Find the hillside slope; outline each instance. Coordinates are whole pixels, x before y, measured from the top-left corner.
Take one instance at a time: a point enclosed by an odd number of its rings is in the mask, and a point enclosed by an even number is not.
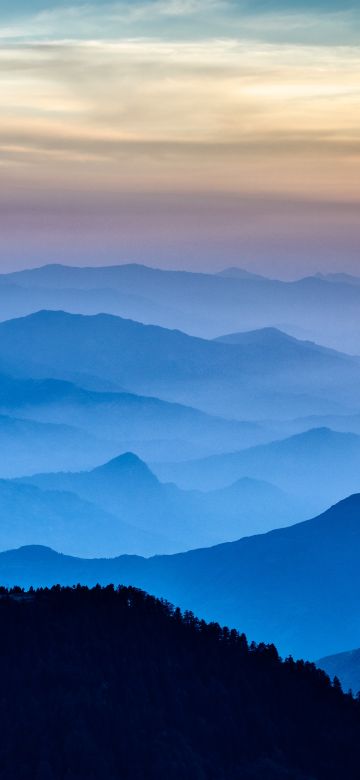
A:
[[[281,780],[357,780],[360,757],[360,705],[330,685],[329,679],[312,665],[290,661],[281,664],[274,646],[248,648],[245,637],[215,625],[205,624],[131,588],[95,590],[73,589],[9,594],[3,591],[0,596],[0,615],[2,630],[0,677],[1,697],[0,766],[1,778],[21,780],[62,780],[70,777],[79,780],[141,780]]]
[[[147,560],[134,556],[123,556],[110,560],[81,560],[59,555],[43,548],[29,547],[0,554],[0,581],[7,585],[19,584],[23,586],[84,583],[89,585],[113,583],[133,584],[196,612],[199,616],[238,627],[252,639],[276,642],[281,653],[314,659],[342,651],[344,647],[360,647],[360,618],[358,606],[360,598],[360,495],[354,495],[336,505],[320,516],[299,524],[262,535],[244,538],[239,541],[171,556],[156,556]]]

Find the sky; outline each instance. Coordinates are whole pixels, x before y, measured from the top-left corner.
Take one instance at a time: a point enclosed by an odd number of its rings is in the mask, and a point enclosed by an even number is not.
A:
[[[341,270],[360,273],[360,4],[335,0],[251,0],[135,0],[75,2],[71,0],[0,0],[0,270],[57,262],[91,264],[137,261],[159,266],[214,270],[230,264],[289,278],[316,271]]]

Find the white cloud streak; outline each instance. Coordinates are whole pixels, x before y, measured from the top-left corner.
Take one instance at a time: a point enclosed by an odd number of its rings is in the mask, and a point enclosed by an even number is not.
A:
[[[49,8],[35,14],[22,15],[17,13],[0,28],[0,39],[11,41],[21,40],[25,42],[58,38],[72,39],[94,37],[109,38],[146,37],[196,39],[234,35],[242,39],[283,42],[314,43],[358,42],[360,23],[360,13],[354,9],[328,12],[306,11],[283,12],[272,10],[255,13],[251,11],[251,4],[232,0],[152,0],[145,2],[83,3]]]

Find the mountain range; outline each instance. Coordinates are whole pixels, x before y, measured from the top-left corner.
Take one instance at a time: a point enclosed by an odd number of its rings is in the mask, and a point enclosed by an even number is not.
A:
[[[227,488],[204,493],[197,491],[184,491],[173,485],[160,483],[144,462],[132,453],[126,453],[90,471],[37,474],[10,482],[11,496],[17,510],[12,513],[12,519],[0,534],[1,549],[30,542],[28,527],[33,523],[35,541],[48,544],[64,552],[95,555],[125,553],[150,554],[175,552],[238,538],[249,533],[259,533],[278,525],[288,525],[309,515],[305,502],[293,500],[282,491],[270,484],[260,480],[242,479]],[[87,534],[84,548],[84,531],[81,517],[78,525],[71,504],[66,524],[63,496],[68,501],[76,497],[83,518],[87,508],[91,510],[93,532]],[[23,506],[22,496],[24,485],[32,485],[37,491],[34,496],[38,503],[41,496],[50,504],[50,513],[43,507],[39,523],[36,518],[38,504],[32,509],[31,492],[28,497],[28,506]],[[52,516],[56,500],[63,508],[62,518],[64,527],[62,541]],[[3,508],[4,513],[10,509],[9,505]],[[26,530],[22,533],[22,519]],[[17,527],[14,518],[19,517]]]
[[[118,266],[83,268],[60,265],[50,265],[0,276],[0,305],[3,320],[29,314],[40,309],[59,309],[86,314],[105,312],[169,328],[178,328],[199,336],[209,338],[228,332],[275,326],[285,322],[293,335],[301,332],[305,323],[310,338],[341,350],[359,353],[360,347],[359,333],[354,329],[360,302],[360,287],[355,277],[339,275],[317,275],[294,281],[286,282],[260,276],[238,268],[225,270],[216,274],[161,270],[141,265],[130,264]]]
[[[239,343],[231,344],[191,337],[179,331],[172,331],[108,315],[86,316],[57,312],[44,311],[27,317],[0,323],[0,368],[3,373],[22,378],[45,379],[49,377],[74,382],[95,391],[121,391],[156,396],[164,400],[190,405],[212,414],[244,420],[275,418],[283,419],[312,414],[333,414],[354,413],[358,411],[358,388],[360,380],[360,360],[311,343],[299,341],[268,330]]]
[[[314,512],[326,507],[330,502],[335,502],[350,494],[360,490],[360,436],[355,434],[335,432],[325,428],[308,430],[288,438],[236,452],[211,456],[203,459],[177,463],[154,464],[153,468],[161,480],[173,481],[183,488],[190,489],[195,487],[205,490],[223,487],[238,479],[245,477],[267,480],[299,500],[305,500]]]
[[[170,543],[165,544],[162,535],[157,535],[155,530],[138,528],[119,513],[114,515],[69,491],[41,490],[35,486],[0,479],[0,514],[1,518],[0,549],[27,544],[47,544],[73,555],[97,556],[113,554],[114,550],[121,550],[127,552],[169,549]]]
[[[0,429],[2,445],[0,456],[1,577],[19,576],[21,582],[47,584],[55,577],[94,582],[120,581],[138,586],[209,618],[239,626],[256,640],[276,641],[281,652],[323,659],[360,644],[356,607],[359,585],[355,562],[359,558],[360,374],[359,339],[355,324],[360,302],[360,280],[346,275],[314,276],[294,282],[280,282],[234,267],[213,275],[165,271],[130,265],[106,268],[75,268],[51,266],[0,276]]]
[[[145,459],[154,460],[162,457],[178,459],[221,451],[234,447],[244,447],[269,439],[270,433],[257,423],[235,421],[211,416],[190,407],[132,393],[97,392],[85,389],[72,383],[53,379],[34,380],[0,375],[0,412],[5,416],[17,417],[31,421],[36,432],[35,422],[54,425],[53,449],[48,448],[48,464],[46,470],[85,468],[110,458],[119,452],[134,449]],[[69,444],[67,461],[58,462],[54,456],[60,446],[56,434],[62,432],[54,426],[66,426],[65,431],[77,433],[79,440],[83,440],[83,460],[72,458],[76,448]],[[38,465],[37,446],[32,449],[33,471],[45,470],[45,465]],[[25,473],[23,460],[19,460],[17,474]],[[39,425],[39,440],[41,444],[41,429]],[[93,446],[88,445],[92,436]],[[0,470],[2,476],[8,475]]]
[[[71,462],[72,468],[82,468],[92,465],[96,452],[102,452],[105,457],[111,457],[118,449],[109,442],[104,442],[90,433],[69,424],[40,421],[13,416],[0,414],[0,436],[1,440],[0,457],[0,478],[7,478],[29,473],[39,470],[68,468]]]
[[[250,639],[276,643],[281,653],[314,659],[341,652],[344,646],[360,647],[360,617],[358,607],[360,595],[360,495],[353,495],[314,519],[285,528],[213,547],[170,556],[157,556],[147,559],[136,556],[122,556],[113,559],[84,560],[61,555],[43,547],[29,547],[0,553],[0,580],[4,585],[47,586],[56,583],[71,585],[78,582],[89,585],[113,583],[132,584],[167,599],[183,608],[192,610],[207,620],[217,620],[244,631]]]

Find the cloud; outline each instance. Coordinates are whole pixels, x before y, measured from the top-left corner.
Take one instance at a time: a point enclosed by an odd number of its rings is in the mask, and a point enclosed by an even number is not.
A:
[[[113,42],[69,42],[4,48],[0,54],[0,83],[2,120],[2,133],[32,137],[60,137],[87,145],[102,142],[108,150],[112,143],[177,144],[218,144],[222,147],[273,145],[305,146],[332,143],[353,149],[358,136],[359,116],[360,53],[352,47],[298,47],[255,44],[229,39],[224,41],[191,42],[132,40]]]
[[[15,10],[1,27],[0,39],[12,41],[20,40],[25,41],[87,38],[95,37],[107,39],[137,37],[168,39],[199,40],[204,38],[233,36],[244,39],[274,42],[323,43],[352,43],[357,44],[360,26],[360,11],[355,5],[332,3],[325,8],[322,3],[256,3],[242,2],[238,0],[121,0],[117,2],[53,4],[46,8],[39,9],[37,13]]]
[[[350,43],[356,32],[354,12],[324,14],[314,4],[311,13],[293,4],[294,12],[268,4],[250,4],[201,0],[151,0],[147,3],[90,4],[43,9],[35,15],[14,17],[1,27],[0,66],[0,161],[3,191],[12,207],[7,236],[16,230],[16,218],[25,226],[18,242],[24,241],[36,211],[34,234],[47,236],[50,212],[54,244],[67,224],[72,238],[80,208],[93,194],[93,211],[99,210],[98,246],[106,235],[107,214],[111,213],[114,240],[122,234],[115,221],[120,210],[124,216],[120,226],[131,241],[127,223],[134,227],[139,209],[155,216],[153,230],[150,218],[141,217],[146,235],[159,235],[168,248],[172,229],[158,226],[167,222],[148,205],[157,199],[163,209],[172,192],[180,212],[173,231],[182,247],[188,230],[196,242],[196,225],[186,204],[204,204],[202,242],[206,245],[206,225],[218,224],[213,239],[226,242],[226,235],[234,234],[233,248],[251,224],[255,233],[259,200],[243,214],[241,230],[229,194],[239,199],[265,198],[278,203],[276,229],[280,230],[282,204],[289,202],[317,204],[296,211],[302,215],[293,231],[297,241],[312,212],[314,221],[322,202],[357,206],[360,198],[360,56],[358,48]],[[321,234],[323,240],[336,212],[328,206]],[[83,216],[83,240],[98,222]],[[62,223],[62,208],[74,197],[77,204]],[[271,237],[271,216],[261,216],[265,236]],[[123,198],[135,198],[128,221]],[[346,224],[345,212],[337,207],[338,224]],[[8,219],[5,203],[1,201],[1,214]],[[221,218],[214,220],[216,199]],[[290,213],[286,210],[286,225],[292,225]],[[351,228],[354,237],[354,215],[351,211]],[[110,202],[120,205],[111,212]],[[342,43],[333,44],[337,34]]]
[[[14,15],[0,30],[0,40],[19,40],[27,41],[44,39],[79,38],[85,39],[94,35],[107,38],[126,37],[131,31],[137,36],[155,34],[166,37],[167,33],[166,23],[188,20],[191,24],[194,18],[206,14],[208,18],[215,14],[226,14],[228,6],[226,0],[175,0],[151,0],[147,2],[82,3],[75,5],[60,5],[41,10],[37,13],[22,13]],[[163,29],[159,28],[161,21],[165,22]],[[190,33],[191,27],[187,26],[186,31]]]

